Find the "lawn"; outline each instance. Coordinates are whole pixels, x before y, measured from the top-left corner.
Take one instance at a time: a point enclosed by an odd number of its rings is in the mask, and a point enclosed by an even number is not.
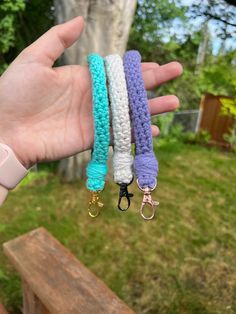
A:
[[[232,314],[236,312],[236,160],[232,154],[197,146],[188,145],[174,142],[155,145],[160,164],[159,187],[153,195],[160,201],[157,219],[149,222],[143,221],[137,213],[141,199],[141,194],[134,183],[131,190],[135,194],[131,208],[126,214],[115,210],[118,192],[116,184],[111,183],[107,184],[104,199],[106,206],[99,218],[93,220],[87,216],[88,194],[82,181],[71,184],[62,184],[57,176],[42,165],[38,174],[33,173],[9,196],[8,200],[0,210],[0,243],[4,242],[39,226],[44,226],[82,261],[88,267],[95,273],[131,307],[138,313],[199,314],[227,313]],[[20,313],[21,299],[19,278],[0,250],[0,299],[6,306],[10,313]]]

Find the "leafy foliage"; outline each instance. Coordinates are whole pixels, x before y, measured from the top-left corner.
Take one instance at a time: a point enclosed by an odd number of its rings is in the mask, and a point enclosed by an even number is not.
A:
[[[167,58],[171,58],[171,55],[166,55],[166,53],[169,49],[162,44],[163,41],[166,36],[170,37],[170,30],[172,25],[174,21],[179,24],[186,20],[184,13],[186,11],[182,8],[177,7],[174,1],[166,1],[139,0],[138,3],[134,21],[131,31],[129,39],[128,48],[137,49],[141,51],[142,53],[143,60],[161,60],[162,62],[166,62]],[[178,47],[178,44],[173,41],[171,44],[174,45],[169,53]]]
[[[210,133],[206,130],[203,129],[196,133],[194,132],[188,132],[183,135],[183,142],[193,144],[206,145],[210,143],[211,137]]]
[[[228,133],[224,134],[224,138],[230,145],[234,152],[235,151],[236,153],[236,98],[231,98],[233,99],[221,97],[220,100],[222,104],[222,112],[223,114],[231,117],[235,120],[233,126],[229,131]],[[235,80],[234,82],[236,82]]]
[[[200,18],[202,22],[207,21],[211,21],[214,26],[217,35],[224,39],[228,37],[235,37],[236,33],[236,26],[235,9],[236,3],[235,1],[215,0],[204,0],[206,1],[199,0],[195,0],[190,8],[189,12],[188,12],[191,17],[195,18]]]
[[[230,116],[234,118],[236,118],[236,98],[231,98],[233,99],[222,97],[221,96],[220,100],[222,104],[222,113],[225,115]],[[234,82],[236,83],[236,79]]]
[[[164,137],[168,136],[171,127],[172,121],[173,123],[174,114],[173,112],[169,112],[158,116],[158,118],[153,118],[152,122],[156,124],[161,130],[161,136]]]
[[[231,128],[228,133],[224,134],[224,137],[225,141],[229,143],[233,151],[236,153],[236,125],[235,123],[234,127]]]
[[[18,53],[42,34],[53,24],[53,0],[48,0],[44,1],[38,0],[4,0],[0,5],[0,34],[1,32],[0,41],[0,74],[4,71],[9,63],[16,57]]]
[[[23,11],[25,8],[25,1],[23,0],[3,0],[3,1],[0,5],[0,32],[1,36],[0,37],[0,73],[6,68],[6,64],[4,54],[8,52],[11,47],[14,47],[16,39],[15,32],[16,23],[16,19],[17,13]]]
[[[177,93],[181,101],[181,109],[198,108],[201,96],[206,92],[223,95],[233,96],[235,92],[236,62],[236,52],[223,49],[225,48],[220,49],[217,55],[212,54],[214,43],[210,35],[207,45],[205,53],[205,61],[200,65],[196,64],[200,46],[206,34],[202,32],[200,27],[192,27],[197,17],[201,18],[202,24],[206,19],[205,13],[209,8],[207,2],[215,6],[210,9],[218,12],[229,7],[224,1],[220,1],[218,6],[216,1],[207,0],[197,6],[197,0],[190,6],[183,6],[180,1],[162,0],[164,1],[139,0],[136,14],[129,40],[128,48],[140,50],[144,60],[153,60],[161,64],[168,62],[172,60],[177,60],[183,64],[184,70],[182,77],[174,81],[163,86],[159,86],[156,91],[156,95]],[[215,24],[216,34],[220,38],[223,31],[221,23]],[[229,14],[233,20],[233,10],[224,14]]]
[[[211,93],[221,95],[234,96],[236,88],[236,67],[235,63],[236,59],[236,53],[234,50],[233,52],[223,53],[222,55],[214,56],[209,56],[206,63],[201,69],[199,76],[199,85],[201,94],[206,91]]]

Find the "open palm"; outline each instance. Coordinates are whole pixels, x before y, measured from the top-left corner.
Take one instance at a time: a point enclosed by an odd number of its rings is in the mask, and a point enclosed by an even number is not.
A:
[[[55,26],[22,52],[0,78],[0,110],[1,114],[0,141],[10,146],[14,151],[21,162],[28,168],[39,161],[61,159],[91,148],[93,143],[93,130],[92,107],[91,82],[88,68],[77,65],[58,67],[53,67],[54,63],[67,47],[71,46],[78,38],[83,28],[83,20],[80,16],[66,23]],[[151,89],[158,85],[174,78],[181,74],[182,68],[178,62],[173,62],[159,67],[156,63],[142,63],[144,81],[147,89]],[[177,96],[170,95],[152,99],[149,103],[151,115],[173,110],[179,105]],[[158,135],[158,129],[153,126],[153,135]]]

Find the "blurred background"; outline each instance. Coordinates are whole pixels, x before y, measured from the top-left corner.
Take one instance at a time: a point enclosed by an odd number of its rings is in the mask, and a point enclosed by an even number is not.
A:
[[[183,64],[184,72],[180,78],[161,86],[149,93],[150,97],[175,94],[180,98],[181,105],[177,112],[160,115],[152,119],[159,127],[162,134],[154,142],[154,148],[160,163],[159,185],[153,196],[160,201],[156,220],[146,223],[139,217],[138,210],[142,197],[134,183],[131,189],[135,195],[129,212],[123,214],[116,209],[118,190],[110,174],[104,195],[105,207],[99,219],[91,220],[87,214],[88,194],[85,187],[84,171],[90,156],[90,151],[60,161],[36,165],[29,174],[9,196],[7,202],[0,208],[0,243],[4,242],[39,226],[44,226],[78,257],[88,267],[94,272],[131,307],[138,313],[236,313],[236,122],[236,0],[160,0],[53,0],[0,0],[0,74],[4,71],[14,58],[27,46],[56,23],[61,23],[82,14],[86,22],[83,34],[79,41],[64,53],[56,65],[76,63],[85,64],[87,53],[96,52],[104,56],[111,53],[123,54],[126,49],[139,49],[144,61],[154,61],[161,64],[176,60]],[[0,256],[0,302],[4,303],[10,313],[21,313],[21,297],[20,280],[1,251]]]

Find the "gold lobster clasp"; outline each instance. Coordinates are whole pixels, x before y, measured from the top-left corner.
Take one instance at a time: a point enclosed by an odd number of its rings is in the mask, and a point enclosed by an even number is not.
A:
[[[89,202],[88,212],[91,217],[94,218],[98,216],[100,212],[101,208],[105,205],[103,203],[99,201],[99,195],[100,191],[92,191],[91,194],[91,198]]]

